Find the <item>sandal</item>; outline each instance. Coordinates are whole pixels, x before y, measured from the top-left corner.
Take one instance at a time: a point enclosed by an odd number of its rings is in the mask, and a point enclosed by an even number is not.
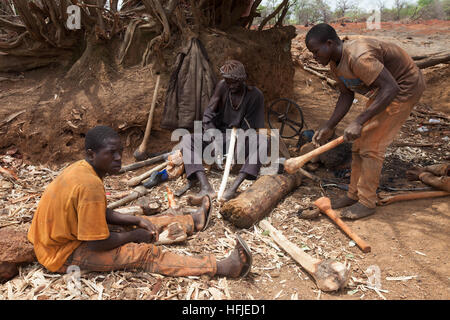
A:
[[[242,278],[243,278],[247,276],[251,269],[252,263],[252,255],[250,250],[248,246],[244,240],[237,234],[236,237],[237,240],[236,249],[239,245],[243,248],[247,258],[247,262],[245,263],[243,268],[241,271],[240,275],[237,277]]]
[[[213,205],[212,202],[211,197],[209,195],[205,195],[209,200],[209,208],[206,214],[206,219],[205,224],[201,231],[205,231],[208,226],[210,221],[210,219],[212,215],[211,213]]]

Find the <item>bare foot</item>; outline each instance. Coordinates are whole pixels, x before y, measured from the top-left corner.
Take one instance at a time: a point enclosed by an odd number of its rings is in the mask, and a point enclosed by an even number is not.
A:
[[[367,207],[360,203],[358,202],[353,205],[346,208],[342,211],[341,216],[343,218],[354,220],[366,217],[371,215],[375,213],[376,209]]]
[[[225,202],[230,200],[236,197],[237,196],[237,192],[234,190],[230,189],[225,191],[220,200],[221,202]]]

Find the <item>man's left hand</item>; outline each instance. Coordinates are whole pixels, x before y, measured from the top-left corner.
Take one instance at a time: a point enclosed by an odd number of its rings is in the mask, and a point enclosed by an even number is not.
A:
[[[154,235],[155,242],[158,241],[159,237],[159,233],[157,228],[154,224],[147,220],[141,217],[137,225],[140,228],[146,229]]]
[[[360,137],[361,136],[362,126],[362,125],[355,121],[354,121],[345,129],[344,134],[344,141],[349,142],[353,141]]]

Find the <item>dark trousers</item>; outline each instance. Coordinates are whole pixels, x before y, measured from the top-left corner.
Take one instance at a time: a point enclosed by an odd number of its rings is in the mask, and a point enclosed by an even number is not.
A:
[[[240,169],[240,173],[246,173],[249,180],[255,180],[259,173],[261,166],[261,161],[259,153],[260,148],[266,154],[269,147],[269,142],[266,135],[256,134],[253,136],[247,136],[239,138],[236,141],[233,163],[242,164],[242,168]],[[184,165],[187,177],[191,179],[196,172],[204,171],[203,162],[203,154],[206,149],[208,155],[213,153],[209,152],[213,147],[213,143],[209,141],[203,141],[203,134],[194,133],[183,136],[181,143]],[[224,155],[228,153],[231,136],[223,132],[222,135],[222,150]]]

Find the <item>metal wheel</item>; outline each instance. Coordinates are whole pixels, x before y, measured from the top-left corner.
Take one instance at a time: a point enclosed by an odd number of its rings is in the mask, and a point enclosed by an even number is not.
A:
[[[301,131],[304,125],[304,121],[303,114],[300,107],[296,103],[291,100],[285,98],[281,98],[276,100],[269,106],[268,115],[268,121],[270,129],[278,129],[280,137],[285,139],[289,139],[293,138],[297,136],[301,136]]]

